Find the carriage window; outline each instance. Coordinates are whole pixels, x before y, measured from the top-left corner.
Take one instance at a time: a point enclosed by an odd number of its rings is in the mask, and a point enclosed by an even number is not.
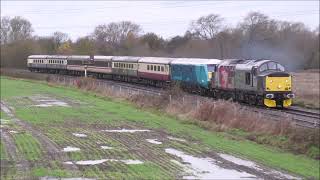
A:
[[[151,71],[153,71],[153,65],[151,65]]]
[[[161,66],[161,71],[164,72],[164,68],[165,67]]]
[[[248,85],[252,84],[251,83],[251,74],[247,72],[245,74],[245,83]]]
[[[272,62],[269,62],[268,65],[268,69],[275,70],[277,69],[277,67],[276,63]]]
[[[158,66],[158,71],[160,71],[160,66]]]
[[[149,70],[149,65],[147,65],[147,70]]]

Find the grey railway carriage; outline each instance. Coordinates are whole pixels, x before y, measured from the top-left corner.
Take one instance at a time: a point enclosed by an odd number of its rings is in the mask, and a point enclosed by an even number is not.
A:
[[[139,57],[121,56],[116,56],[112,57],[112,71],[113,79],[115,79],[127,81],[132,81],[133,79],[137,79],[138,73],[138,60],[141,58]]]
[[[291,91],[291,77],[288,73],[284,72],[285,70],[283,66],[276,62],[269,60],[224,60],[218,67],[218,72],[215,78],[215,88],[214,86],[215,93],[218,98],[231,98],[241,102],[246,102],[252,104],[257,104],[264,105],[268,107],[287,107],[291,105],[292,101],[293,95]]]

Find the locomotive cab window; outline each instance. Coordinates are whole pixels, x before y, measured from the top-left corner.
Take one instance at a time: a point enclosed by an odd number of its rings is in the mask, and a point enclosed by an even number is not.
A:
[[[277,64],[277,70],[281,71],[285,71],[285,69],[281,64]]]
[[[245,81],[246,85],[250,85],[251,83],[251,73],[246,72],[245,75]]]
[[[259,71],[262,72],[267,70],[268,68],[267,64],[263,64],[262,66],[261,64]]]
[[[276,70],[277,68],[277,67],[276,63],[272,62],[269,62],[268,65],[268,69],[271,70]]]

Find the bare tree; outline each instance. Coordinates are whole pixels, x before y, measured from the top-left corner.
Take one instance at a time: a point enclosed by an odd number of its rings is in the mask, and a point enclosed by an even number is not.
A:
[[[165,42],[162,38],[158,36],[154,33],[148,33],[144,35],[141,38],[142,43],[143,43],[147,44],[150,50],[153,51],[159,50],[164,48]]]
[[[33,31],[31,23],[27,20],[19,16],[17,16],[10,20],[10,24],[11,30],[9,34],[10,40],[12,42],[21,40],[25,40],[30,38],[32,37],[32,33]]]
[[[11,30],[10,22],[10,18],[8,17],[1,17],[1,26],[0,30],[1,34],[1,44],[7,44],[9,41],[9,34]]]
[[[218,15],[216,14],[208,14],[210,15],[200,17],[198,20],[192,22],[191,24],[190,31],[201,38],[202,39],[208,40],[213,39],[216,35],[218,33],[223,29],[223,21],[225,20]]]
[[[216,35],[224,29],[223,23],[224,19],[219,15],[215,14],[208,14],[210,15],[200,17],[198,20],[192,22],[191,25],[190,30],[195,36],[201,38],[199,39],[209,40],[211,46],[214,46],[214,40],[216,37]],[[220,56],[223,60],[224,57],[223,48],[223,39],[220,39],[224,36],[219,36],[221,37],[217,40],[219,44],[220,52]]]
[[[134,23],[127,21],[121,21],[123,22],[113,23],[115,22],[110,23],[107,25],[100,25],[95,28],[94,33],[94,37],[98,40],[108,42],[112,44],[119,44],[127,38],[129,34],[133,35],[138,36],[141,30],[140,26]]]
[[[53,35],[53,40],[55,44],[55,48],[57,51],[59,47],[69,39],[68,34],[62,32],[56,31],[58,32],[54,32]]]

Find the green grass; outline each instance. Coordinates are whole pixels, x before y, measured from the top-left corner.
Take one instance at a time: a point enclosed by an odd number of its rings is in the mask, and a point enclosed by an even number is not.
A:
[[[70,173],[68,171],[61,169],[51,169],[42,167],[39,167],[32,169],[32,176],[39,177],[49,176],[56,177],[70,177]]]
[[[42,154],[41,148],[39,143],[31,134],[25,133],[21,133],[17,134],[14,134],[14,140],[16,145],[19,152],[19,153],[23,155],[25,159],[30,160],[38,160],[41,158]]]
[[[254,143],[255,142],[244,140],[231,140],[224,132],[213,132],[205,130],[195,125],[180,121],[172,117],[162,114],[142,110],[137,108],[128,102],[116,100],[99,96],[72,88],[49,86],[43,83],[21,80],[11,80],[5,77],[1,77],[1,98],[11,105],[16,107],[16,113],[19,118],[26,120],[34,125],[44,128],[70,121],[77,121],[89,124],[98,122],[110,125],[133,124],[144,126],[147,128],[159,129],[163,129],[172,134],[188,139],[193,139],[202,143],[201,147],[210,147],[211,149],[238,155],[258,162],[271,167],[284,170],[306,177],[312,177],[319,178],[319,161],[307,157],[303,155],[296,155],[274,148]],[[80,105],[74,106],[70,108],[64,107],[40,108],[19,106],[19,96],[31,96],[38,94],[45,94],[56,97],[59,99],[81,102]],[[157,172],[155,166],[132,166],[133,171],[141,171],[145,172],[140,176],[154,178],[158,173],[162,177],[168,177],[161,175],[165,172]],[[89,169],[84,173],[94,176],[95,169]],[[244,135],[245,133],[239,130],[235,130],[230,134],[235,134]],[[113,173],[115,177],[121,176],[118,171]],[[82,159],[81,155],[74,155],[76,159]],[[40,151],[36,148],[29,151],[29,154],[34,154],[30,151]],[[28,155],[32,158],[39,157],[39,155]],[[187,147],[179,145],[179,148],[187,149]],[[192,151],[193,147],[188,150]]]
[[[0,159],[3,160],[7,160],[7,156],[6,151],[4,145],[4,144],[1,139],[0,144]]]

